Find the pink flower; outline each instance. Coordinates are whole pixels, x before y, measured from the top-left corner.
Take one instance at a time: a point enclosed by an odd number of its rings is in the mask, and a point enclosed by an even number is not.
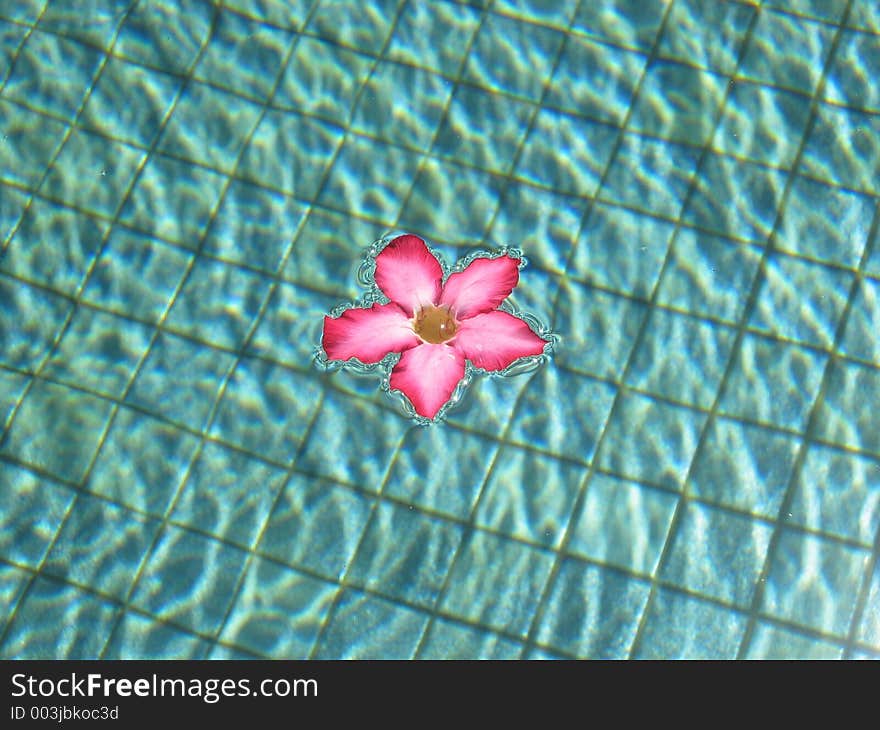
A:
[[[422,239],[414,235],[401,235],[390,241],[375,258],[375,285],[390,301],[369,306],[349,308],[336,318],[325,316],[322,345],[329,360],[345,361],[354,358],[365,364],[377,363],[390,353],[402,354],[390,373],[390,389],[400,391],[410,400],[418,416],[433,420],[452,397],[466,373],[466,360],[475,367],[490,372],[502,371],[521,358],[543,355],[547,341],[533,331],[526,320],[498,308],[518,283],[520,260],[507,254],[491,258],[474,258],[467,267],[448,276],[444,282],[443,268]]]

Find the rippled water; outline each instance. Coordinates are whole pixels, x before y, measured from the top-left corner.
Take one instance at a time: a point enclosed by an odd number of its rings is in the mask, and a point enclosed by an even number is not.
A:
[[[775,2],[537,2],[197,0],[31,0],[0,6],[0,655],[6,657],[416,657],[421,658],[880,657],[880,207],[880,13],[870,0]],[[451,262],[476,249],[513,245],[529,259],[511,303],[549,323],[560,339],[553,361],[527,376],[477,379],[443,425],[417,426],[387,399],[375,377],[325,372],[313,364],[323,314],[361,294],[356,274],[366,248],[389,229],[418,233]]]

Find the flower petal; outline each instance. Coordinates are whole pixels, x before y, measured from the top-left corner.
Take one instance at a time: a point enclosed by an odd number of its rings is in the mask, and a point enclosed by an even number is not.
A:
[[[413,235],[403,235],[392,240],[380,253],[376,258],[375,281],[384,294],[393,302],[399,304],[410,317],[423,306],[436,303],[441,290],[442,272],[441,266],[422,239]]]
[[[417,345],[420,341],[413,331],[409,317],[397,304],[375,304],[368,308],[353,308],[345,311],[337,318],[325,317],[322,344],[327,356],[332,360],[346,360],[355,357],[365,364],[371,364],[379,361],[390,352],[400,352]]]
[[[465,370],[465,363],[463,355],[455,349],[445,344],[422,344],[404,352],[400,360],[392,370],[390,381],[391,388],[402,392],[412,403],[417,413],[424,417],[433,419],[446,402],[450,399],[457,385],[464,376]]]
[[[477,367],[490,371],[503,370],[519,358],[542,354],[546,341],[533,332],[527,323],[521,319],[503,311],[494,311],[477,315],[462,322],[454,338],[450,343]]]
[[[496,309],[517,285],[519,276],[518,272],[519,260],[506,255],[496,258],[475,258],[463,271],[452,274],[444,284],[439,304],[448,306],[459,320]]]

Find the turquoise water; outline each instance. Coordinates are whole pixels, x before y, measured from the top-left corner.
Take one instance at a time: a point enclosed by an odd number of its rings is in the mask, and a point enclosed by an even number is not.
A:
[[[407,657],[425,658],[880,657],[880,11],[870,0],[767,2],[290,1],[29,1],[0,5],[0,656],[35,658]],[[549,324],[560,339],[552,362],[519,377],[478,379],[442,425],[418,426],[402,414],[373,378],[325,372],[313,363],[323,315],[361,293],[356,274],[366,247],[390,229],[418,233],[451,262],[475,249],[515,245],[529,258],[511,302]]]

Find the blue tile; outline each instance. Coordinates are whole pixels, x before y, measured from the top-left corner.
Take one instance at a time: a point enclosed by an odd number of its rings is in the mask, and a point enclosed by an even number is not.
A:
[[[130,611],[126,611],[109,640],[101,656],[102,659],[145,660],[163,660],[204,659],[210,647],[208,643],[194,635]]]
[[[512,442],[535,447],[583,463],[588,463],[593,457],[597,443],[611,409],[616,390],[613,386],[547,365],[540,369],[531,379],[518,405],[517,411],[507,437]],[[541,478],[536,478],[535,484],[542,483]],[[568,484],[569,476],[562,480]],[[572,475],[571,479],[581,480]]]
[[[817,112],[816,121],[803,153],[803,169],[806,174],[822,181],[875,195],[880,194],[880,183],[876,171],[880,165],[880,115],[863,113],[853,110],[820,104]]]
[[[880,68],[880,39],[877,35],[844,30],[841,37],[841,42],[835,54],[824,90],[824,98],[834,103],[858,108],[867,111],[880,112],[880,91],[870,82]]]
[[[130,403],[194,429],[204,428],[206,420],[216,398],[224,375],[230,370],[234,359],[232,355],[165,333],[158,337],[140,371],[126,399]]]
[[[143,517],[90,495],[79,495],[63,524],[42,567],[42,572],[119,600],[124,600],[136,576],[136,570],[146,555],[160,526],[159,521]]]
[[[28,376],[12,371],[8,371],[4,369],[0,369],[0,434],[6,428],[7,421],[14,411],[28,384],[30,379]]]
[[[2,249],[6,242],[11,239],[28,204],[30,199],[28,195],[16,189],[0,183],[0,249]]]
[[[826,356],[798,346],[748,334],[744,336],[725,384],[719,407],[721,413],[799,431],[805,427],[808,415],[818,392],[824,369]]]
[[[499,0],[493,7],[493,11],[512,17],[526,19],[544,25],[557,27],[563,30],[567,29],[578,4],[577,0],[567,0],[552,2],[545,0]]]
[[[698,148],[652,139],[637,134],[624,134],[619,148],[609,168],[600,192],[601,199],[641,210],[672,219],[678,218],[688,193],[699,155]]]
[[[818,84],[835,30],[827,25],[767,10],[761,12],[751,37],[749,46],[740,68],[741,75],[752,80],[812,94]],[[792,48],[798,48],[798,53],[787,52]]]
[[[12,6],[0,8],[0,14],[4,17],[24,23],[31,24],[37,21],[46,3],[46,0],[23,0]]]
[[[170,519],[177,524],[190,527],[246,549],[252,547],[268,518],[278,493],[286,481],[286,472],[214,443],[207,443],[189,471],[186,481],[170,515]]]
[[[7,622],[13,615],[29,581],[31,576],[28,572],[8,564],[0,563],[0,622],[5,626]]]
[[[105,64],[99,80],[94,86],[80,118],[79,125],[129,144],[149,146],[158,132],[182,84],[181,78],[128,62],[112,55]]]
[[[394,504],[382,502],[378,504],[364,533],[346,577],[346,583],[368,588],[406,603],[431,608],[435,603],[446,579],[447,573],[461,542],[463,528],[459,525]]]
[[[597,2],[581,3],[574,19],[573,28],[594,37],[622,45],[648,51],[654,44],[668,4],[668,0],[654,3],[645,3],[638,0],[601,0]]]
[[[868,3],[860,3],[854,5],[851,10],[848,20],[848,24],[854,28],[871,31],[880,31],[880,8]]]
[[[213,24],[209,42],[205,48],[194,71],[194,77],[200,81],[205,81],[259,101],[267,98],[283,65],[294,36],[289,32],[226,10],[220,10]]]
[[[626,51],[574,35],[569,35],[544,103],[574,114],[582,114],[592,118],[620,125],[625,117],[646,63],[646,58],[643,54]],[[583,69],[588,69],[589,73],[585,74]]]
[[[212,635],[221,628],[246,558],[246,553],[211,539],[169,525],[164,530],[141,574],[131,597],[131,603],[137,608],[148,612],[160,619],[203,634]]]
[[[8,181],[35,189],[46,171],[49,163],[53,158],[67,131],[67,125],[43,115],[22,108],[0,98],[0,122],[3,126],[4,134],[0,148],[0,179]],[[4,188],[4,199],[8,193]],[[4,241],[7,234],[4,230]],[[10,190],[8,194],[16,194]]]
[[[48,375],[111,397],[121,397],[138,363],[146,352],[153,332],[152,328],[84,307],[80,307],[75,312],[70,324],[45,367],[44,371]]]
[[[409,430],[393,461],[385,489],[386,494],[422,508],[464,520],[468,519],[484,483],[497,449],[496,444],[477,435],[452,428]]]
[[[293,566],[315,573],[330,580],[340,579],[352,559],[370,514],[371,500],[355,491],[324,480],[310,478],[294,472],[279,498],[266,526],[259,547],[261,553]]]
[[[233,9],[252,18],[264,21],[265,23],[287,29],[300,29],[308,16],[316,0],[225,0],[223,4],[228,8]]]
[[[67,481],[78,482],[84,478],[106,428],[112,408],[112,403],[94,396],[41,380],[35,382],[23,401],[9,430],[1,451]]]
[[[415,658],[427,660],[469,660],[480,659],[511,660],[519,658],[522,646],[518,643],[502,637],[493,632],[475,628],[439,618],[434,618],[421,644]]]
[[[633,107],[629,121],[629,128],[668,140],[691,144],[703,145],[711,139],[718,110],[722,102],[727,81],[723,76],[696,69],[690,66],[667,61],[654,61],[648,68]]]
[[[12,73],[7,80],[3,93],[8,98],[22,103],[33,109],[66,119],[72,119],[82,103],[98,69],[102,56],[100,52],[76,42],[34,29],[19,53]]]
[[[791,660],[796,659],[840,659],[843,651],[842,647],[802,634],[767,623],[759,621],[756,626],[744,658],[749,659]]]
[[[195,59],[202,45],[209,36],[213,18],[216,13],[215,5],[208,0],[182,0],[173,9],[165,4],[145,3],[134,6],[128,15],[114,46],[114,54],[173,73],[185,73]]]
[[[867,244],[875,202],[867,196],[838,189],[823,183],[810,180],[799,175],[795,179],[779,226],[776,233],[776,245],[778,249],[819,260],[854,268],[858,265],[862,252]]]
[[[67,4],[56,4],[48,3],[39,20],[40,28],[55,33],[59,36],[78,40],[107,50],[110,46],[116,31],[126,14],[130,6],[125,0],[91,0],[86,7],[72,7]],[[88,22],[84,22],[84,14],[87,14]]]
[[[387,50],[387,55],[395,60],[424,67],[451,76],[457,75],[472,38],[481,20],[481,13],[475,8],[444,3],[406,3],[397,19],[394,31]]]
[[[796,480],[794,495],[786,521],[818,531],[858,541],[866,545],[871,544],[880,527],[880,464],[874,459],[868,459],[827,447],[810,444],[805,461]]]
[[[234,170],[242,148],[259,120],[261,110],[259,106],[236,95],[191,80],[187,85],[174,107],[171,117],[166,124],[158,146],[159,151],[229,174]]]
[[[70,301],[52,293],[27,285],[0,274],[0,343],[0,364],[27,370],[35,369],[49,351],[60,327],[64,324],[72,306]]]
[[[573,554],[642,574],[653,575],[664,544],[678,498],[667,492],[629,482],[602,474],[593,474],[586,488],[586,496],[574,521],[567,549]]]
[[[63,659],[74,660],[97,659],[109,634],[117,610],[114,605],[69,585],[40,577],[31,585],[5,635],[0,654],[6,659],[53,660]]]
[[[691,494],[703,499],[770,519],[776,519],[790,479],[792,470],[800,447],[800,439],[761,427],[723,418],[715,418],[707,430],[701,447],[695,458],[689,478]]]
[[[238,363],[219,404],[211,432],[214,437],[280,463],[291,463],[296,455],[321,397],[322,389],[316,380],[260,359],[243,358]]]
[[[589,283],[608,288],[618,292],[648,297],[654,289],[665,258],[675,226],[622,208],[596,204],[579,236],[569,273]]]
[[[242,346],[254,326],[257,315],[270,293],[271,279],[224,262],[198,257],[165,320],[168,330],[183,334],[225,348],[237,349]]]
[[[533,105],[525,103],[464,84],[457,87],[452,97],[444,120],[438,132],[433,151],[441,157],[447,157],[462,163],[499,173],[509,172],[531,119],[537,110]]]
[[[273,101],[277,107],[310,115],[344,126],[348,125],[358,96],[372,69],[374,62],[372,58],[335,44],[315,38],[302,36],[299,40],[293,55],[281,79]]]
[[[868,597],[865,603],[857,635],[858,639],[880,650],[880,563],[875,563],[874,570],[871,578]]]
[[[434,137],[454,86],[449,81],[432,72],[428,72],[411,66],[388,61],[379,61],[362,90],[358,104],[354,111],[351,128],[359,133],[410,148],[427,149]]]
[[[765,6],[778,8],[786,11],[835,23],[840,20],[848,3],[844,0],[768,0]]]
[[[869,361],[880,365],[880,343],[877,339],[876,334],[880,329],[880,282],[865,278],[859,281],[856,295],[849,313],[843,340],[840,347],[840,351],[850,356]]]
[[[193,249],[197,248],[216,207],[225,178],[217,173],[154,153],[150,158],[139,177],[137,182],[120,215],[122,222],[144,233]]]
[[[369,595],[346,589],[343,593],[334,613],[315,650],[313,656],[318,659],[411,659],[428,622],[428,615]]]
[[[773,528],[769,525],[721,509],[687,502],[671,541],[671,548],[660,572],[661,578],[683,589],[745,608],[749,605],[761,572]]]
[[[764,242],[773,228],[785,184],[785,174],[756,164],[709,154],[701,168],[694,191],[684,212],[683,220],[712,232],[743,240]]]
[[[845,637],[848,630],[859,588],[870,553],[866,550],[857,549],[784,528],[772,557],[761,608],[764,613],[821,631]]]
[[[735,333],[732,329],[695,318],[655,309],[650,313],[645,334],[639,345],[626,378],[627,385],[682,403],[707,408],[714,402],[732,347]]]
[[[3,480],[4,488],[0,493],[0,505],[7,527],[0,532],[0,555],[4,560],[27,567],[38,568],[68,513],[75,493],[31,472],[3,461],[0,465],[0,476]]]
[[[620,398],[610,418],[597,458],[598,466],[621,476],[673,488],[680,488],[689,469],[705,418],[704,414],[680,407],[670,405],[633,393],[625,393]]]
[[[552,554],[500,537],[481,532],[473,532],[460,549],[452,569],[440,607],[445,612],[469,621],[478,622],[509,634],[525,637],[527,633],[544,586],[549,576],[553,561]]]
[[[648,583],[625,576],[617,572],[567,559],[563,563],[549,595],[537,636],[539,642],[583,659],[627,659],[640,619],[646,603],[650,587]]]
[[[544,455],[504,445],[497,455],[474,517],[475,524],[488,530],[524,540],[549,546],[559,546],[565,535],[577,494],[586,474],[586,468],[555,460]]]
[[[323,0],[318,5],[315,13],[311,15],[306,30],[321,37],[335,41],[342,45],[354,48],[376,55],[382,50],[392,29],[394,20],[397,16],[400,0],[365,0],[354,7],[346,0]]]
[[[846,305],[853,274],[825,266],[788,257],[774,252],[769,257],[764,268],[764,276],[754,309],[749,320],[750,327],[784,338],[818,346],[829,347],[834,340],[839,320]]]
[[[88,486],[91,491],[141,512],[160,517],[164,515],[178,489],[199,444],[198,438],[164,422],[124,407],[119,409],[92,469]]]
[[[741,637],[746,627],[747,617],[721,607],[666,589],[659,589],[651,605],[634,654],[635,659],[732,659],[736,657]]]
[[[480,377],[470,385],[464,397],[448,414],[448,420],[457,426],[489,437],[494,440],[505,430],[512,416],[523,391],[528,388],[530,378],[526,375],[513,377]]]
[[[657,302],[695,315],[709,317],[732,323],[738,322],[761,259],[761,250],[755,247],[736,243],[724,238],[683,226],[679,231],[665,267],[662,279],[658,287]]]
[[[42,199],[35,199],[22,217],[20,225],[5,251],[0,257],[0,269],[7,272],[47,286],[61,293],[72,295],[78,290],[96,254],[100,249],[108,226],[102,222]]]
[[[306,659],[319,633],[338,588],[333,585],[311,578],[262,558],[256,558],[250,565],[245,575],[239,595],[220,636],[220,640],[243,648],[268,658],[277,659]]]
[[[746,82],[735,83],[728,98],[721,120],[711,143],[714,150],[739,158],[765,163],[771,166],[790,168],[803,141],[810,110],[810,98],[797,94]]]
[[[645,304],[636,300],[587,287],[579,283],[567,279],[562,282],[555,316],[554,329],[560,333],[562,338],[554,358],[555,362],[570,369],[602,378],[618,379],[623,370],[647,311]]]
[[[660,56],[695,65],[722,73],[729,74],[734,72],[744,39],[755,12],[754,8],[744,4],[734,3],[706,3],[699,0],[677,0],[672,6],[658,51]]]
[[[0,88],[3,85],[12,68],[15,59],[27,34],[27,28],[23,25],[16,24],[0,19],[0,69]],[[12,11],[2,9],[0,13],[6,14]]]
[[[549,188],[553,191],[591,198],[596,192],[610,156],[618,133],[613,127],[550,110],[542,110],[538,115],[518,161],[515,172],[516,177]]]
[[[537,25],[502,16],[490,14],[482,23],[472,46],[465,69],[465,78],[483,87],[511,94],[534,101],[540,101],[543,89],[552,71],[552,64],[564,37],[562,33]]]
[[[880,392],[880,372],[877,368],[836,361],[832,366],[825,396],[818,413],[816,434],[819,438],[829,442],[880,454],[880,413],[873,398],[865,395]]]

